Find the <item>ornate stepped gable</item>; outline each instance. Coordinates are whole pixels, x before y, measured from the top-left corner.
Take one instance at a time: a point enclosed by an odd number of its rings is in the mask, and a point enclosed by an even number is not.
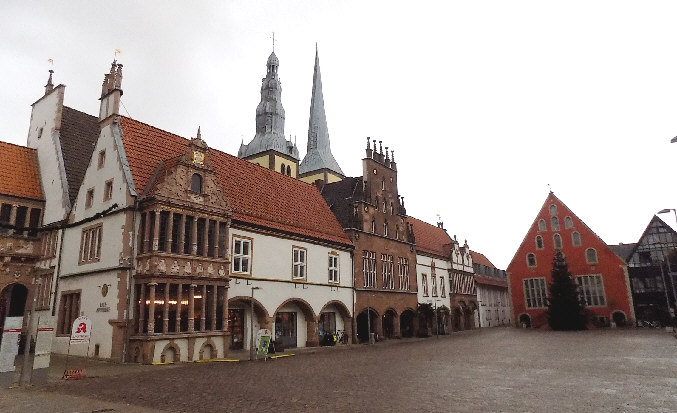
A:
[[[308,134],[307,152],[299,167],[299,174],[304,174],[325,169],[327,169],[344,177],[344,174],[331,152],[328,128],[325,113],[320,69],[318,52],[316,47],[315,65],[314,71]]]
[[[352,245],[315,187],[245,161],[211,148],[209,154],[217,183],[233,211],[232,220],[238,222],[344,245]],[[134,187],[138,190],[146,187],[162,161],[182,156],[188,151],[189,140],[132,119],[122,116],[120,122],[123,134],[122,139],[127,159],[133,178]]]

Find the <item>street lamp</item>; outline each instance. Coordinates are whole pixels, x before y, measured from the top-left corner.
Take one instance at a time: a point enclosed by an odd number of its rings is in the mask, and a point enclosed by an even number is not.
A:
[[[251,287],[251,294],[250,307],[251,311],[250,318],[250,360],[254,360],[254,336],[253,332],[254,328],[253,329],[254,309],[254,290],[258,290],[262,288],[258,287],[253,287],[255,286]]]

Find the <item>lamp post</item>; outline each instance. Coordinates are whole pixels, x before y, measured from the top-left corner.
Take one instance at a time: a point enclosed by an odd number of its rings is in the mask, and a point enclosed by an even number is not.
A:
[[[258,290],[262,288],[258,287],[251,287],[251,293],[250,308],[251,312],[250,317],[250,360],[254,360],[254,336],[253,332],[254,328],[253,329],[254,309],[254,290]]]

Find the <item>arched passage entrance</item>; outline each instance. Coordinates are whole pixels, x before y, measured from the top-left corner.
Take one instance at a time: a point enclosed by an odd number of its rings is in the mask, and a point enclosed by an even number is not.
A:
[[[347,307],[343,302],[337,300],[333,300],[326,303],[322,308],[318,317],[318,335],[321,344],[323,334],[336,334],[337,341],[340,337],[344,337],[344,343],[350,343],[352,340],[352,317]],[[335,345],[340,343],[331,343]]]
[[[530,328],[531,326],[531,319],[529,315],[527,314],[521,314],[519,317],[519,322],[521,327],[526,328]]]
[[[243,296],[236,296],[228,300],[228,316],[229,328],[231,332],[231,338],[230,349],[234,350],[245,349],[249,348],[251,329],[250,321],[251,313],[251,305],[252,301],[251,297]],[[254,309],[254,319],[253,327],[255,336],[257,331],[262,328],[269,329],[273,328],[271,318],[263,305],[257,300],[253,299]]]
[[[382,322],[383,336],[385,338],[393,338],[399,336],[399,320],[396,313],[394,309],[389,309],[384,313]]]
[[[368,342],[369,336],[369,332],[376,333],[378,330],[376,323],[379,321],[379,316],[372,308],[368,309],[365,309],[357,315],[357,338],[359,342]]]
[[[26,286],[18,283],[13,283],[6,286],[0,293],[0,333],[4,325],[5,317],[23,317],[28,296],[28,290]]]
[[[415,313],[413,309],[407,309],[401,313],[400,318],[400,333],[403,338],[413,337],[415,329],[414,324]]]
[[[318,334],[317,317],[309,304],[305,300],[298,298],[291,298],[280,304],[275,312],[274,321],[274,334],[275,340],[285,348],[294,348],[300,346],[305,346],[310,347],[319,345]]]

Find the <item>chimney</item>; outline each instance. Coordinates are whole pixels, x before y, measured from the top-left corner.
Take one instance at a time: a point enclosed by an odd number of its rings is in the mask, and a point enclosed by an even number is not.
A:
[[[116,121],[119,115],[120,100],[123,93],[121,88],[122,80],[122,64],[117,64],[116,60],[113,60],[109,73],[105,74],[102,86],[101,96],[99,100],[101,101],[100,105],[99,122],[102,123],[108,123]]]

